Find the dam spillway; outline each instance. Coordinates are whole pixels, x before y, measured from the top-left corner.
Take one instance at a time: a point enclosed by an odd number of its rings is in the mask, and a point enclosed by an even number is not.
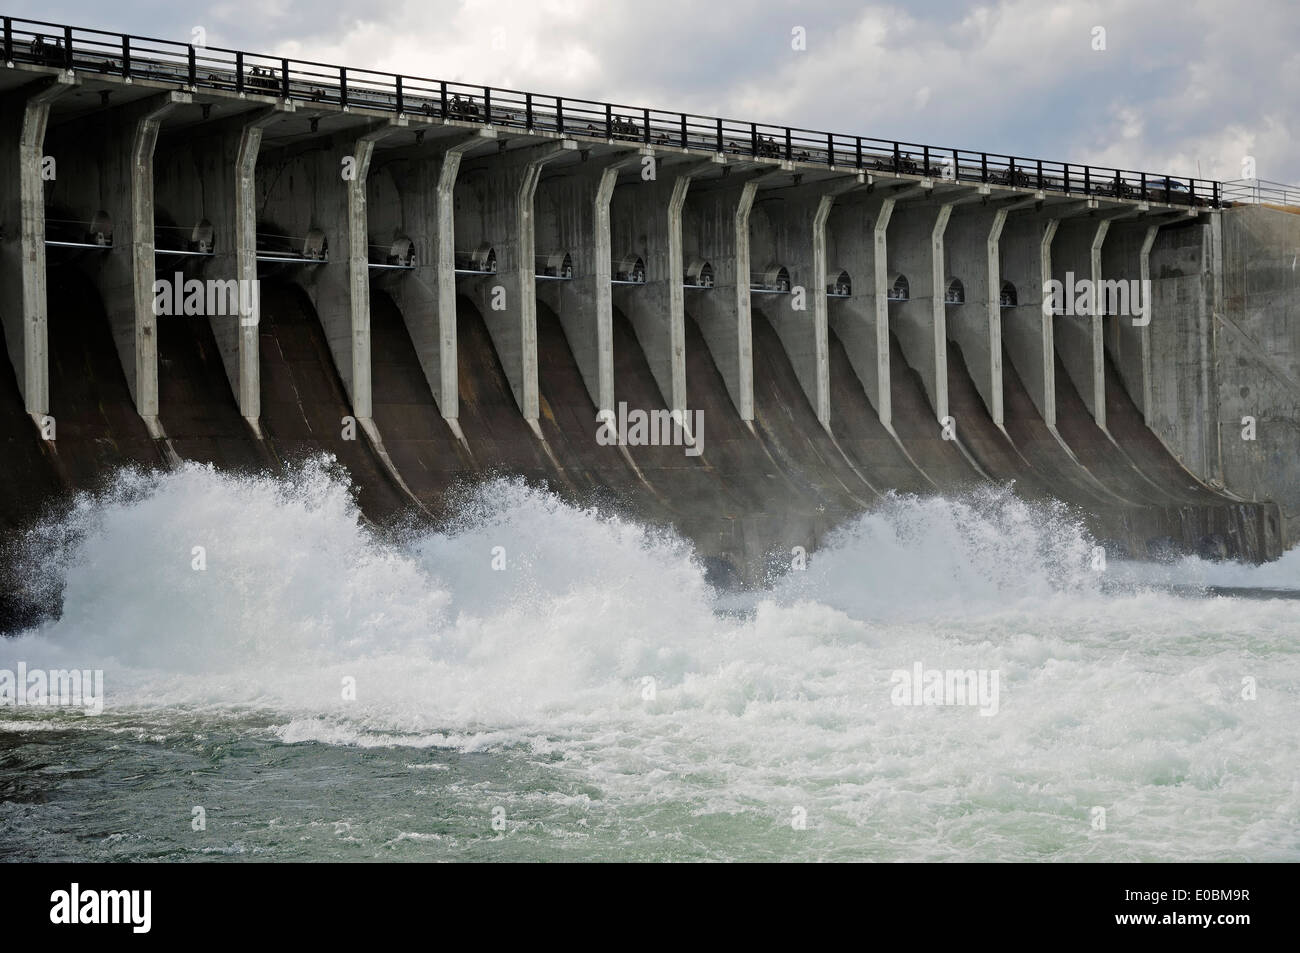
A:
[[[937,148],[372,73],[5,18],[0,89],[0,310],[8,359],[0,367],[6,486],[0,524],[13,534],[70,491],[95,489],[114,467],[171,468],[188,459],[234,470],[276,469],[323,450],[348,471],[365,514],[382,525],[415,511],[442,520],[457,486],[493,474],[510,474],[683,533],[721,581],[751,584],[890,492],[949,495],[1006,483],[1029,500],[1066,503],[1110,553],[1142,558],[1184,552],[1262,561],[1300,540],[1300,339],[1293,254],[1300,245],[1300,215],[1232,200],[1219,182]],[[598,441],[599,417],[622,409],[702,420],[698,456],[680,446]],[[258,288],[255,313],[159,313],[156,282]],[[1070,313],[1047,290],[1080,283],[1144,288],[1145,307]]]

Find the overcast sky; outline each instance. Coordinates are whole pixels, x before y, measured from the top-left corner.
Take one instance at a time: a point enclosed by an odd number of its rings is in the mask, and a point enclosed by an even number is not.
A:
[[[1015,0],[977,4],[938,2],[898,4],[737,0],[384,0],[236,0],[206,4],[128,0],[109,3],[9,0],[4,7],[16,16],[185,41],[201,26],[208,44],[429,77],[968,149],[1221,179],[1241,178],[1244,158],[1255,157],[1258,178],[1300,184],[1300,163],[1293,131],[1300,111],[1300,0],[1113,0],[1098,2]],[[799,27],[807,48],[796,50]]]

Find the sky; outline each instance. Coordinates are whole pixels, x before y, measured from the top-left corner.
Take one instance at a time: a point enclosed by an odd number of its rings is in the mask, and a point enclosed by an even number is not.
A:
[[[188,4],[183,2],[6,0],[9,15],[187,42],[201,27],[207,44],[382,71],[857,135],[1159,173],[1231,180],[1247,176],[1300,185],[1300,163],[1294,130],[1300,118],[1300,0],[1001,0],[987,3],[917,2],[906,4],[732,0],[445,0],[266,0]]]

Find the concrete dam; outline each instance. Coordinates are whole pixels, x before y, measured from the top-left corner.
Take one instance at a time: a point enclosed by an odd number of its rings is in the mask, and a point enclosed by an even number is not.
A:
[[[890,493],[961,494],[986,484],[1069,506],[1111,556],[1157,558],[1179,553],[1264,562],[1300,542],[1300,216],[1290,204],[1238,200],[1224,183],[773,126],[428,80],[5,18],[0,86],[0,309],[7,360],[0,361],[1,529],[9,542],[73,492],[94,490],[121,465],[164,470],[192,460],[231,470],[275,471],[325,451],[347,470],[371,522],[450,518],[458,486],[503,473],[546,485],[563,497],[680,531],[723,585],[751,585]],[[35,611],[17,594],[0,606],[10,625]]]

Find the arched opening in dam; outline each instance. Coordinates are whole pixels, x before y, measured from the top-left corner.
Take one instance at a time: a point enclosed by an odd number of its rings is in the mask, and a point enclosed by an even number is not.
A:
[[[684,283],[687,288],[700,289],[708,289],[714,286],[714,271],[712,263],[701,259],[693,259],[686,264]]]
[[[887,295],[889,302],[899,302],[909,300],[910,296],[910,283],[905,275],[899,274],[894,276],[889,285]]]
[[[999,308],[1010,309],[1018,307],[1018,293],[1014,284],[1009,281],[1002,281],[999,294]]]
[[[455,257],[457,273],[462,274],[492,275],[497,273],[498,262],[496,250],[490,245],[486,243],[481,243],[471,249],[456,252]]]
[[[571,280],[574,276],[574,269],[572,256],[567,252],[556,252],[546,256],[542,256],[538,259],[536,272],[539,277],[545,277],[563,280]]]
[[[771,264],[762,271],[751,276],[750,289],[759,293],[782,294],[789,294],[792,286],[789,269],[779,264]]]
[[[644,284],[646,280],[646,269],[644,260],[639,256],[631,255],[614,260],[612,267],[612,280],[619,283],[630,284]]]
[[[387,266],[406,269],[414,268],[418,260],[417,250],[414,242],[408,236],[397,236],[387,247],[383,262]]]
[[[845,270],[837,270],[827,277],[827,296],[835,298],[850,298],[853,293],[853,284],[849,272]]]

